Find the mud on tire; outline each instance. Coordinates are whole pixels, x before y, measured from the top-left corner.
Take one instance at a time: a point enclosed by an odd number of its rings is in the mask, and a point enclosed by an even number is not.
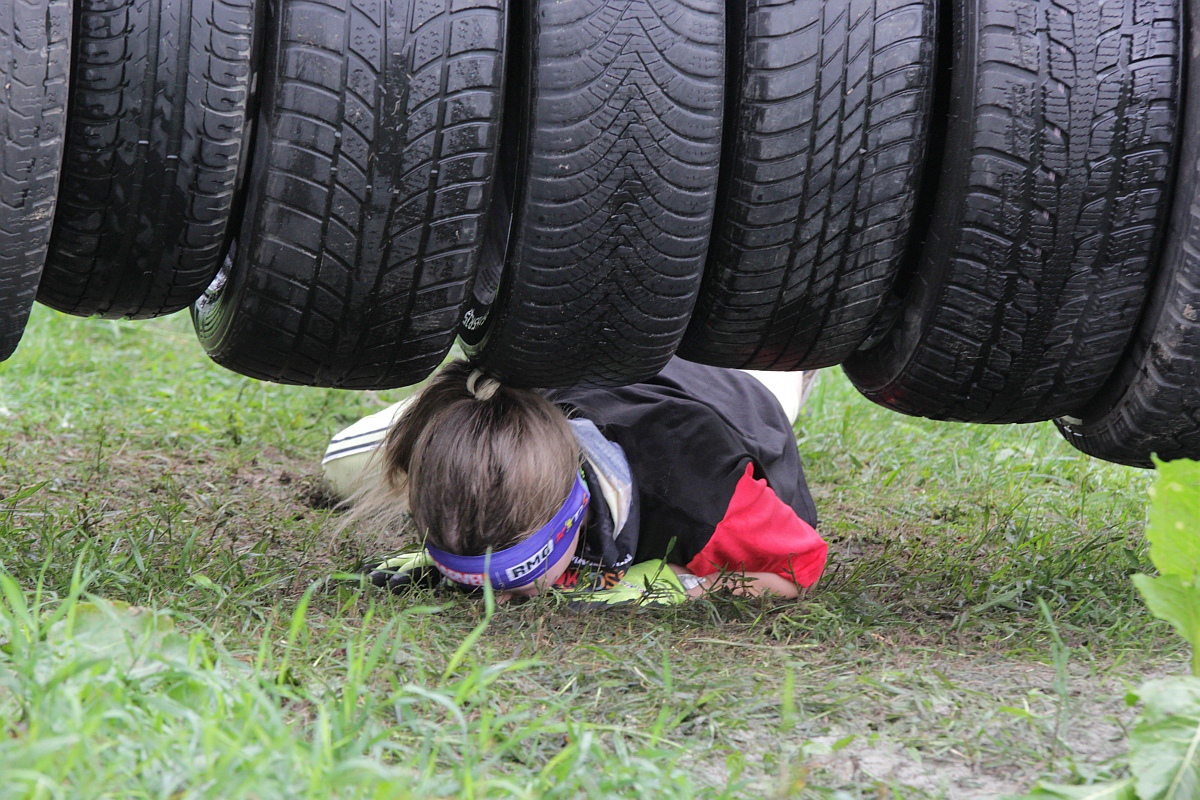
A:
[[[204,347],[218,363],[252,377],[287,383],[365,389],[413,384],[431,373],[448,351],[474,280],[498,143],[505,26],[505,0],[278,0],[268,25],[267,62],[245,213],[232,250],[217,278],[193,307],[193,319]]]
[[[876,347],[847,361],[846,370],[859,390],[872,400],[907,414],[974,422],[1030,422],[1072,413],[1097,393],[1129,342],[1147,293],[1157,236],[1165,219],[1177,120],[1181,45],[1179,4],[1174,0],[956,0],[955,7],[955,62],[950,128],[932,225],[917,274],[911,277],[899,322]]]

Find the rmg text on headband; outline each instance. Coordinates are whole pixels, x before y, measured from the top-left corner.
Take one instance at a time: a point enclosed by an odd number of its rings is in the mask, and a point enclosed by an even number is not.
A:
[[[449,580],[468,586],[483,586],[486,578],[496,590],[510,590],[531,584],[542,575],[567,552],[583,520],[590,498],[590,493],[581,475],[577,475],[572,489],[563,505],[549,522],[523,541],[511,547],[480,556],[466,556],[449,553],[426,543],[426,549],[438,570]]]

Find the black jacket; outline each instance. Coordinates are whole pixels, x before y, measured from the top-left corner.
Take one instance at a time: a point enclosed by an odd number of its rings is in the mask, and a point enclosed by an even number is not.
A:
[[[776,397],[757,380],[744,372],[695,364],[676,358],[657,376],[648,382],[614,388],[571,388],[548,391],[547,396],[570,412],[592,420],[606,437],[620,445],[626,454],[634,482],[635,508],[625,528],[613,539],[612,524],[590,524],[580,557],[589,562],[601,561],[607,567],[624,560],[623,566],[657,558],[685,565],[704,547],[723,518],[748,462],[754,464],[754,477],[765,478],[777,496],[815,529],[817,514],[805,480],[792,427]],[[601,517],[608,517],[602,503],[593,503]]]

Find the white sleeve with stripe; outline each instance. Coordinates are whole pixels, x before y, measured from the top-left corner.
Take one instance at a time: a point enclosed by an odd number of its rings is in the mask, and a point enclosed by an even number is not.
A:
[[[333,436],[322,459],[322,469],[331,489],[341,498],[347,498],[363,485],[364,479],[378,470],[378,463],[372,456],[385,439],[394,422],[414,398],[410,397],[371,415],[364,417]]]

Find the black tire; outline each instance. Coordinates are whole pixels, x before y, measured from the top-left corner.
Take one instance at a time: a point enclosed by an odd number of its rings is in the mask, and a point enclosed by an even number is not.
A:
[[[875,347],[848,360],[845,369],[864,396],[907,414],[974,422],[1033,422],[1078,410],[1100,389],[1129,342],[1144,302],[1159,233],[1165,220],[1177,125],[1181,43],[1180,10],[1177,0],[1078,2],[1071,14],[1056,0],[958,0],[955,6],[955,59],[950,123],[942,178],[918,273],[911,279],[898,323]]]
[[[1136,338],[1108,384],[1093,403],[1073,417],[1055,420],[1065,438],[1083,452],[1112,462],[1150,468],[1153,454],[1164,460],[1187,458],[1200,460],[1200,80],[1189,79],[1178,176],[1173,199],[1173,208],[1160,270]],[[1200,1],[1190,0],[1189,23],[1193,43],[1200,40]],[[1200,76],[1200,52],[1194,46],[1189,54],[1188,76]]]
[[[72,87],[60,198],[38,301],[64,312],[84,316],[150,318],[186,309],[203,291],[220,266],[241,161],[252,77],[252,40],[256,0],[78,0]]]
[[[729,5],[731,66],[723,160],[724,169],[704,283],[679,355],[690,360],[725,367],[790,370],[829,366],[843,361],[864,341],[900,267],[912,231],[919,180],[924,163],[935,84],[935,6],[933,0],[750,0]]]
[[[532,0],[525,20],[515,23],[510,53],[522,57],[508,83],[523,95],[511,98],[505,134],[517,134],[505,147],[505,199],[513,213],[502,279],[502,243],[483,272],[461,333],[465,351],[491,374],[508,383],[521,386],[616,385],[647,379],[662,369],[677,348],[695,302],[708,244],[718,177],[724,68],[723,3],[718,0]],[[503,242],[508,219],[495,222]]]
[[[245,214],[234,249],[212,285],[193,307],[193,318],[203,346],[218,363],[253,377],[285,383],[363,389],[389,388],[419,382],[439,364],[450,347],[475,277],[499,136],[505,21],[504,0],[282,0],[270,25],[264,85]]]
[[[8,0],[0,10],[0,362],[13,354],[23,334],[43,269],[55,208],[64,140],[71,33],[71,3],[67,0]]]

